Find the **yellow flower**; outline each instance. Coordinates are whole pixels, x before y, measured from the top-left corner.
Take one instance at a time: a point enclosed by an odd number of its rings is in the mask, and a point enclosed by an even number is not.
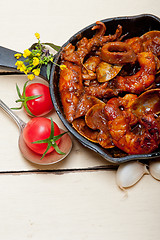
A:
[[[39,59],[36,57],[34,57],[33,60],[33,66],[37,66],[39,63]]]
[[[20,66],[20,71],[26,73],[27,68],[26,67],[23,63],[21,67]]]
[[[22,64],[23,64],[23,61],[17,61],[15,64],[17,67]]]
[[[17,66],[17,70],[18,70],[25,73],[26,75],[27,73],[27,68],[23,62],[24,61],[18,61],[14,64]]]
[[[25,58],[29,56],[30,56],[31,52],[30,50],[26,49],[25,51],[24,49],[23,57]]]
[[[67,66],[65,65],[60,65],[60,69],[62,70],[67,69]]]
[[[18,59],[23,55],[19,53],[18,53],[13,56]]]
[[[14,64],[17,66],[17,70],[20,70],[23,65],[23,61],[18,61]]]
[[[35,75],[33,74],[31,74],[27,76],[29,80],[33,80],[35,77]]]
[[[39,39],[40,39],[40,34],[36,32],[35,35],[36,38]]]
[[[35,76],[39,76],[40,72],[40,69],[35,69],[31,72],[33,72]]]
[[[37,53],[36,56],[39,57],[40,57],[40,53]]]

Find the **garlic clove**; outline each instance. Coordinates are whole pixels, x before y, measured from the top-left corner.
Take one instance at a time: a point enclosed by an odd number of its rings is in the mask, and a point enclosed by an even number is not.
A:
[[[137,183],[143,176],[145,174],[149,174],[148,170],[146,165],[141,163],[137,161],[130,161],[132,162],[123,163],[119,166],[117,171],[116,174],[116,182],[118,186],[122,189],[130,187]]]
[[[160,180],[160,160],[152,160],[149,164],[149,171],[152,177],[158,180]]]

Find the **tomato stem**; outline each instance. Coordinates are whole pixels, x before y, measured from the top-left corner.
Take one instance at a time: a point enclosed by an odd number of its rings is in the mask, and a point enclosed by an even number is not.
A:
[[[26,82],[23,87],[23,93],[21,96],[20,90],[17,84],[16,85],[17,92],[19,97],[19,99],[15,101],[16,103],[21,102],[21,106],[18,108],[10,108],[14,110],[18,110],[21,109],[24,105],[26,112],[27,110],[27,113],[33,117],[36,117],[34,116],[36,115],[32,114],[27,105],[27,103],[29,100],[33,100],[38,98],[42,96],[43,95],[37,95],[26,97],[25,91],[26,93],[26,89],[27,83],[30,81],[26,81]]]
[[[62,152],[59,148],[56,142],[58,140],[65,134],[68,132],[65,132],[58,135],[54,136],[54,126],[52,118],[51,119],[51,132],[49,138],[43,139],[45,140],[38,140],[31,143],[36,144],[46,143],[48,144],[46,149],[41,158],[41,161],[47,153],[51,146],[54,148],[57,153],[61,155],[65,155],[67,153]]]
[[[52,138],[51,141],[52,145],[56,143],[55,142]]]

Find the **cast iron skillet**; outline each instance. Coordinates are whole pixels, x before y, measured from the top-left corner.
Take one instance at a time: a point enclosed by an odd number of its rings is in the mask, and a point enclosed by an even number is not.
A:
[[[160,157],[160,147],[154,152],[149,154],[133,155],[128,155],[120,150],[116,148],[110,149],[104,149],[100,147],[100,146],[96,144],[91,142],[79,134],[68,122],[65,118],[65,116],[63,112],[63,108],[61,103],[59,91],[59,67],[53,64],[51,70],[50,78],[49,80],[50,94],[56,111],[59,117],[65,126],[73,136],[77,138],[84,146],[94,151],[110,162],[119,164],[125,162],[133,160],[148,160],[154,158]],[[145,33],[152,30],[160,30],[160,19],[154,15],[148,14],[141,14],[143,15],[124,17],[119,17],[101,20],[106,26],[106,34],[114,34],[118,24],[122,25],[123,35],[128,33],[127,38],[130,38],[136,36],[140,36]],[[10,69],[15,72],[15,64],[14,51],[1,47],[0,48],[0,67],[2,68],[4,67]],[[96,33],[90,29],[97,23],[94,23],[83,29],[71,37],[62,47],[66,46],[68,43],[72,43],[74,45],[83,37],[91,38]],[[54,62],[60,64],[61,57],[61,49],[55,56]],[[41,77],[47,80],[46,74],[46,70],[44,66],[41,72]]]

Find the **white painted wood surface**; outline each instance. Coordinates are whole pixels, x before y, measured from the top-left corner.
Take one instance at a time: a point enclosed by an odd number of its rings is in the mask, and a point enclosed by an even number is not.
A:
[[[144,176],[138,184],[128,190],[128,197],[125,197],[125,193],[116,186],[115,179],[115,170],[107,170],[109,163],[93,152],[85,148],[72,137],[73,141],[73,149],[70,155],[62,162],[49,167],[40,167],[30,163],[22,157],[17,147],[18,137],[18,129],[16,125],[4,112],[0,110],[0,230],[0,239],[5,240],[25,240],[29,239],[38,240],[50,239],[63,240],[103,240],[107,239],[112,240],[159,240],[160,232],[160,182],[156,181],[149,175]],[[111,1],[105,0],[87,0],[76,1],[71,0],[65,1],[48,0],[44,1],[32,0],[25,1],[21,0],[0,0],[0,20],[1,32],[0,45],[21,52],[35,42],[34,32],[40,32],[42,42],[52,42],[58,45],[62,45],[65,41],[82,28],[96,21],[110,17],[135,15],[143,13],[149,13],[160,16],[160,2],[156,0],[134,0],[136,1],[116,0]],[[0,75],[0,98],[10,107],[14,107],[17,96],[15,88],[16,82],[21,89],[26,79],[26,76],[4,76]],[[63,129],[64,127],[54,111],[48,116],[52,116]],[[29,117],[25,115],[23,111],[16,112],[23,120],[28,121]],[[43,81],[39,77],[35,81]]]
[[[1,195],[0,202],[0,235],[2,240],[20,240],[35,239],[33,240],[45,239],[68,240],[73,239],[80,240],[84,239],[101,240],[105,239],[116,240],[122,239],[125,240],[143,240],[159,239],[159,234],[160,210],[159,206],[160,198],[160,191],[159,182],[153,180],[150,176],[146,176],[134,187],[128,191],[128,197],[126,198],[124,193],[116,187],[114,179],[115,172],[109,171],[101,171],[97,172],[81,172],[69,173],[60,175],[50,174],[0,175],[0,191]]]

